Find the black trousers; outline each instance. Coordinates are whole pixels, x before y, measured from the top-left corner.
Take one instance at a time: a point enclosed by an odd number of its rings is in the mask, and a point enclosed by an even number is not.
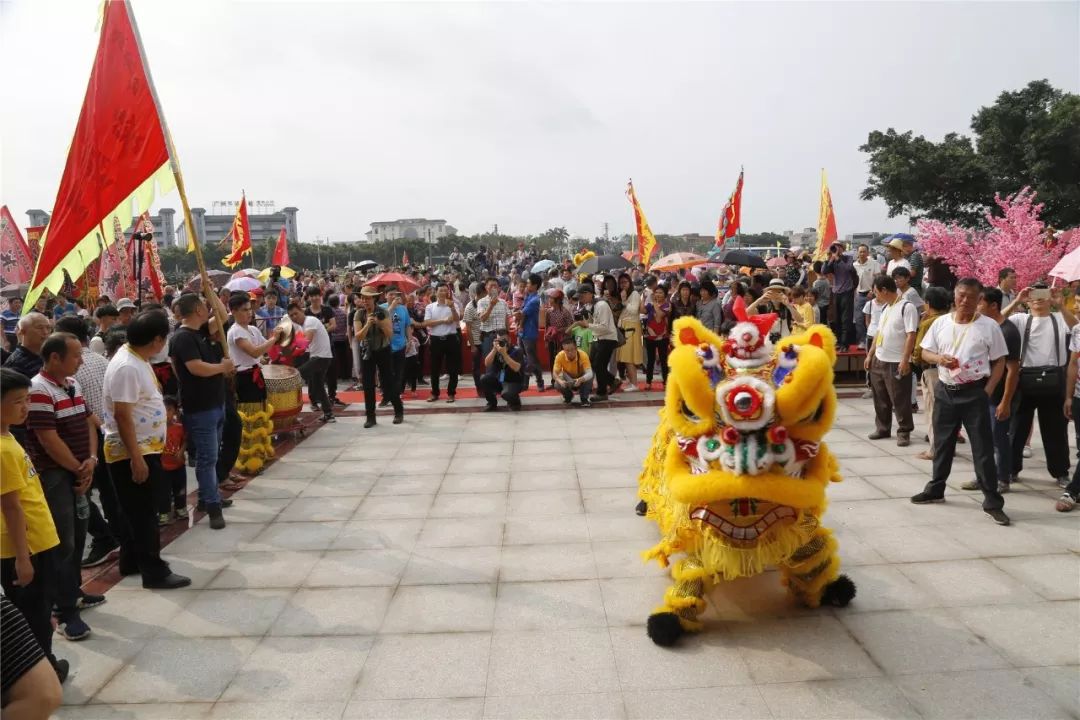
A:
[[[391,351],[390,358],[392,383],[394,390],[398,397],[404,392],[405,380],[405,348],[397,351]],[[386,389],[384,380],[384,399],[386,399]]]
[[[1069,476],[1070,465],[1067,434],[1067,422],[1062,409],[1064,405],[1064,387],[1059,394],[1038,398],[1026,397],[1021,393],[1018,409],[1013,413],[1010,434],[1012,445],[1012,474],[1019,474],[1023,466],[1023,450],[1037,412],[1047,465],[1047,471],[1054,478]]]
[[[856,341],[855,330],[853,320],[855,293],[854,289],[841,293],[834,293],[836,307],[837,341],[846,348]]]
[[[520,408],[522,404],[520,398],[520,394],[523,388],[523,382],[501,382],[498,374],[488,373],[481,377],[481,388],[488,405],[492,407],[497,406],[497,397],[500,393],[507,405],[513,408]]]
[[[668,362],[669,340],[666,336],[662,338],[656,339],[647,338],[644,340],[646,363],[645,373],[647,383],[651,383],[654,376],[654,372],[656,361],[659,360],[661,380],[665,382],[668,374]]]
[[[447,393],[450,398],[455,397],[460,370],[460,360],[461,354],[459,336],[455,333],[442,336],[430,335],[431,377],[430,384],[432,397],[438,398],[440,393],[440,379],[444,362],[449,376],[447,387]]]
[[[48,468],[41,471],[39,475],[42,488],[47,500],[60,543],[55,550],[54,568],[55,572],[55,601],[57,608],[62,614],[77,612],[77,601],[81,594],[81,562],[87,529],[88,518],[78,519],[76,507],[77,497],[74,488],[76,478],[74,474],[62,468]]]
[[[54,632],[52,621],[52,610],[55,597],[56,583],[56,560],[57,550],[54,548],[31,555],[31,561],[34,571],[34,579],[26,586],[16,586],[15,557],[0,560],[0,585],[8,599],[18,608],[25,618],[34,636],[51,662],[56,663],[52,651],[52,640]]]
[[[591,348],[590,359],[597,383],[596,391],[597,395],[607,396],[614,389],[615,379],[609,371],[609,364],[612,356],[618,346],[617,340],[596,340]]]
[[[224,420],[222,432],[222,437],[215,470],[218,484],[222,484],[228,479],[229,473],[233,468],[239,455],[242,438],[242,422],[235,404],[227,400],[224,406]]]
[[[933,419],[934,439],[934,453],[932,478],[923,491],[934,497],[944,497],[946,482],[951,472],[959,428],[964,427],[967,431],[978,481],[984,496],[983,508],[987,510],[1004,508],[1004,499],[997,489],[997,473],[990,420],[990,414],[984,380],[950,389],[939,381],[935,386]]]
[[[326,393],[326,373],[332,362],[332,358],[317,357],[310,357],[307,361],[298,367],[298,371],[307,384],[310,402],[320,407],[325,415],[332,413],[332,407]]]
[[[395,415],[403,415],[403,407],[400,396],[400,388],[393,376],[392,367],[392,353],[388,347],[369,353],[361,359],[361,368],[366,417],[372,421],[376,416],[376,399],[375,376],[377,370],[381,381],[384,398],[388,399],[394,407]]]
[[[485,356],[481,345],[474,345],[471,347],[472,357],[472,373],[474,382],[474,386],[479,393],[484,364],[484,360]]]
[[[162,578],[170,573],[169,565],[160,557],[160,537],[158,528],[155,498],[155,486],[162,482],[161,477],[163,472],[158,454],[143,456],[150,471],[147,480],[141,483],[134,483],[130,460],[123,460],[108,464],[120,504],[130,530],[129,539],[125,545],[122,540],[119,562],[121,572],[138,569],[144,579],[155,580]]]

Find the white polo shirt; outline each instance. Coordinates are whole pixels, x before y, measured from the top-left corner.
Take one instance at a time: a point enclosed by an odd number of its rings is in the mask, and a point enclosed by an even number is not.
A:
[[[1016,313],[1007,319],[1015,325],[1023,341],[1025,329],[1030,321],[1031,327],[1026,350],[1022,355],[1021,366],[1026,367],[1066,366],[1068,359],[1068,345],[1070,334],[1070,329],[1061,313],[1053,313],[1049,316],[1035,317],[1025,313]],[[1057,323],[1058,345],[1056,358],[1054,344],[1054,323]]]
[[[424,317],[424,321],[439,321],[452,320],[453,315],[451,304],[441,305],[437,302],[429,303],[425,308]],[[435,337],[443,337],[455,334],[458,328],[452,323],[447,324],[440,324],[427,328],[428,335]]]

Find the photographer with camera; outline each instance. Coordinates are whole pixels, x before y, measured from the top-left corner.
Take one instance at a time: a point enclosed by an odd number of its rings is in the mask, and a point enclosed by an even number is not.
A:
[[[366,416],[365,428],[376,426],[376,401],[375,374],[377,369],[383,388],[384,397],[393,405],[395,413],[393,424],[403,423],[403,407],[400,397],[400,389],[394,378],[390,340],[393,333],[392,320],[387,310],[377,305],[376,300],[379,294],[375,288],[365,287],[360,291],[361,307],[354,313],[353,335],[360,344],[361,370]]]
[[[484,412],[498,411],[497,395],[501,394],[512,411],[519,411],[521,407],[520,394],[523,387],[523,377],[522,372],[523,354],[520,348],[510,346],[508,332],[504,329],[499,329],[496,334],[492,349],[485,358],[485,373],[481,379],[481,388],[487,402]]]

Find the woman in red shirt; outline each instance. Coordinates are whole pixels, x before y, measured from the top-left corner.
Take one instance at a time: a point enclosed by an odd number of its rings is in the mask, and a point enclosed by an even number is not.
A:
[[[665,289],[659,285],[653,292],[652,302],[646,304],[646,315],[644,340],[645,344],[646,374],[646,391],[651,390],[656,359],[659,359],[662,384],[666,385],[668,370],[667,360],[669,347],[671,304],[667,299]]]
[[[561,347],[562,338],[573,321],[572,313],[563,306],[564,294],[562,290],[556,289],[549,292],[550,306],[546,311],[546,327],[544,332],[552,371],[554,370],[554,360]]]

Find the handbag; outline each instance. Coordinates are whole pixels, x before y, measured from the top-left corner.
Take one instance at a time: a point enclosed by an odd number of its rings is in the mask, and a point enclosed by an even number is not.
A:
[[[1054,331],[1054,352],[1057,365],[1051,366],[1023,367],[1023,360],[1027,350],[1030,335],[1032,320],[1030,315],[1024,331],[1020,363],[1019,389],[1023,397],[1036,399],[1062,395],[1065,387],[1065,376],[1064,369],[1060,364],[1060,338],[1057,318],[1051,315]]]
[[[622,327],[616,327],[617,338],[616,339],[617,344],[617,348],[625,345],[626,341],[626,334]]]

